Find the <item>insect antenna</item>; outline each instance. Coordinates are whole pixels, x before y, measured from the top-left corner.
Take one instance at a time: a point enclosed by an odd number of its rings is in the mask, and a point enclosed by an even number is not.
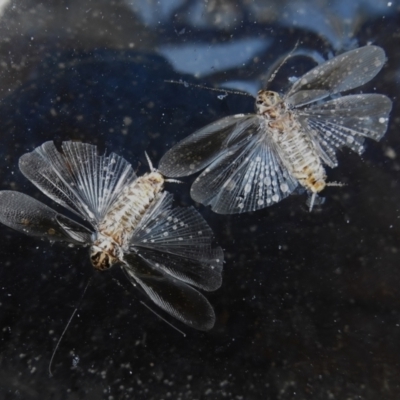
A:
[[[49,369],[48,367],[49,375],[51,378],[53,376],[52,371],[52,365],[55,355],[62,340],[67,330],[71,323],[71,322],[79,308],[80,307],[83,300],[85,294],[91,281],[92,277],[90,277],[81,296],[81,297],[77,306],[74,310],[65,327],[55,347],[49,363]]]
[[[298,40],[295,45],[293,49],[289,52],[279,64],[278,66],[270,76],[268,80],[267,79],[267,84],[271,83],[275,78],[277,74],[281,68],[292,55],[297,48],[299,44],[299,40]],[[276,61],[279,62],[279,61],[280,60]]]
[[[245,96],[254,97],[254,96],[248,93],[237,91],[226,89],[212,88],[207,86],[196,84],[189,83],[185,81],[179,80],[180,81],[170,80],[164,80],[164,82],[170,83],[183,85],[186,87],[194,87],[207,90],[219,92],[223,93],[227,95],[228,93],[232,94],[236,94]]]
[[[150,171],[153,172],[156,170],[153,166],[153,165],[146,151],[145,154],[147,161],[149,165]]]
[[[186,337],[186,334],[171,323],[168,321],[155,311],[152,308],[142,301],[140,301],[140,303],[153,313],[159,318],[166,323],[171,327],[177,331],[185,337]]]
[[[140,166],[141,168],[141,163],[142,162],[138,161],[137,166],[135,170],[136,175],[137,174],[139,170]]]

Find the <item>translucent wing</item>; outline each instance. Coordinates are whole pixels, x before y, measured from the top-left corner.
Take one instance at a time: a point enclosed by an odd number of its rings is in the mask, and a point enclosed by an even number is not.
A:
[[[330,95],[355,88],[360,86],[371,80],[380,71],[384,64],[386,59],[384,50],[377,46],[364,46],[337,56],[321,65],[314,68],[295,82],[285,97],[289,103],[296,107],[321,99]]]
[[[109,208],[121,192],[124,187],[137,178],[130,164],[116,154],[112,153],[108,156],[99,156],[95,146],[76,142],[63,142],[62,147],[62,153],[57,150],[53,142],[47,142],[33,151],[24,155],[20,159],[19,166],[23,174],[43,192],[55,201],[91,222],[94,226],[101,221]]]
[[[85,245],[91,242],[91,232],[80,224],[66,217],[59,214],[54,210],[40,202],[22,193],[11,191],[0,191],[0,222],[9,227],[25,234],[48,239],[51,241],[63,241],[81,245]]]
[[[213,211],[223,214],[228,214],[254,211],[276,203],[289,195],[298,185],[298,181],[292,177],[281,160],[276,146],[266,132],[254,136],[245,138],[240,142],[226,150],[196,179],[191,188],[191,195],[194,200],[205,205],[211,205]],[[268,129],[265,125],[263,129]]]
[[[215,290],[221,286],[222,279],[223,253],[220,247],[212,248],[212,240],[213,234],[207,223],[194,208],[178,208],[171,209],[172,195],[165,191],[152,208],[143,218],[139,226],[135,230],[132,237],[130,250],[136,253],[156,270],[164,274],[168,274],[176,279],[208,291]]]
[[[375,140],[380,140],[387,130],[389,112],[391,111],[392,103],[388,97],[378,94],[361,94],[359,95],[350,95],[339,98],[320,104],[311,106],[297,111],[307,129],[321,148],[323,153],[328,157],[328,161],[322,156],[325,162],[332,167],[337,165],[335,150],[345,145],[360,154],[364,151],[363,141],[365,137],[371,138]]]
[[[200,129],[178,143],[167,152],[162,158],[158,168],[160,172],[166,176],[173,177],[178,177],[190,175],[199,171],[215,160],[226,147],[226,142],[228,138],[232,141],[235,137],[239,136],[249,128],[255,125],[259,117],[252,114],[245,115],[239,114],[223,118]]]
[[[215,315],[212,307],[206,298],[200,293],[188,285],[158,270],[153,268],[151,263],[142,264],[135,254],[128,254],[125,258],[125,263],[123,267],[133,284],[138,283],[144,290],[154,303],[175,318],[192,327],[199,330],[209,330],[214,326],[215,320]]]

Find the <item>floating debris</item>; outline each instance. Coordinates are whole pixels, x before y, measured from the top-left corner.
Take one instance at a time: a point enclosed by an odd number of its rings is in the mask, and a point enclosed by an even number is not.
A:
[[[366,46],[342,54],[316,67],[297,80],[283,96],[268,90],[260,90],[256,98],[256,114],[239,114],[223,118],[195,132],[174,146],[162,157],[159,167],[160,173],[170,177],[180,177],[190,175],[205,169],[191,186],[191,195],[194,200],[205,205],[210,205],[213,211],[223,214],[239,213],[257,210],[279,202],[293,192],[299,185],[306,189],[310,195],[309,205],[311,210],[314,204],[321,203],[317,196],[326,186],[341,185],[327,182],[324,164],[332,168],[337,166],[336,150],[345,146],[361,154],[364,150],[364,137],[380,140],[387,130],[388,116],[393,103],[387,96],[379,94],[357,94],[340,97],[339,93],[361,86],[372,79],[382,68],[386,60],[384,50],[376,46]],[[331,96],[336,97],[326,101]]]

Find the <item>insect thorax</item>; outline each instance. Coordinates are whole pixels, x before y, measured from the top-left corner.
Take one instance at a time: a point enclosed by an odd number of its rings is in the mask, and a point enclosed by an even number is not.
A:
[[[265,90],[260,90],[257,95],[255,104],[257,113],[271,120],[275,120],[281,118],[285,114],[287,110],[285,104],[283,100],[277,92]]]
[[[90,257],[93,267],[98,270],[104,270],[108,269],[115,264],[119,262],[122,258],[123,252],[120,246],[114,241],[110,238],[98,234],[96,239],[90,249]]]

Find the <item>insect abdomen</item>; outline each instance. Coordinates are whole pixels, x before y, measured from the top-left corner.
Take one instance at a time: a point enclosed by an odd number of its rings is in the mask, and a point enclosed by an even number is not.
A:
[[[99,232],[106,236],[112,237],[119,245],[123,247],[129,239],[133,231],[150,205],[154,200],[156,196],[163,188],[164,179],[161,174],[154,172],[147,175],[142,176],[124,189],[121,195],[107,214],[99,227]]]
[[[320,158],[316,152],[315,148],[310,139],[299,130],[299,131],[295,133],[283,134],[278,141],[287,167],[289,171],[299,182],[303,186],[314,193],[322,191],[326,185],[326,175]]]

